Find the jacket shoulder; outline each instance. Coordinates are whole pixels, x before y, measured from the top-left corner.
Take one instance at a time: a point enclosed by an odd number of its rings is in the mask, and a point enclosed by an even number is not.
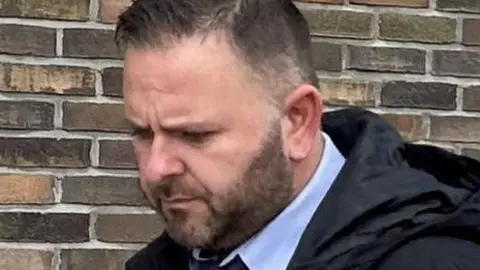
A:
[[[125,270],[179,270],[188,269],[189,259],[189,255],[188,250],[178,245],[164,233],[141,249],[125,262]]]
[[[405,269],[414,270],[427,270],[431,269],[440,270],[452,270],[456,269],[467,270],[476,270],[480,264],[480,245],[471,241],[450,237],[428,237],[418,239],[407,244],[388,256],[377,269],[380,270],[401,270]]]
[[[156,258],[158,258],[166,244],[163,236],[160,236],[135,253],[135,254],[126,261],[125,266],[125,270],[135,270],[139,269],[150,270],[155,270],[160,269]]]

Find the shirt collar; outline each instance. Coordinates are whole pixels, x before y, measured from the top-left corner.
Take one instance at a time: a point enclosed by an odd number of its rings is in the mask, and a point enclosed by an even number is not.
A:
[[[322,133],[325,140],[325,145],[321,161],[311,179],[295,199],[271,222],[263,229],[242,245],[234,250],[221,262],[220,266],[223,266],[232,260],[236,255],[240,255],[244,263],[252,270],[277,269],[285,269],[287,266],[306,227],[343,165],[345,160],[326,133]],[[199,249],[194,249],[193,256],[197,259],[202,260],[199,255]]]

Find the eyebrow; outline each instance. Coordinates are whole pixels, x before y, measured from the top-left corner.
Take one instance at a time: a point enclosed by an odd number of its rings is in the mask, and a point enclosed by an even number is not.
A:
[[[182,131],[211,130],[218,130],[223,128],[218,124],[213,123],[209,122],[199,121],[200,122],[186,121],[182,122],[173,120],[169,123],[160,124],[158,129],[169,131]],[[146,130],[144,129],[155,130],[150,126],[141,124],[137,122],[127,118],[129,126],[132,130]]]
[[[184,130],[190,131],[205,130],[217,130],[222,128],[219,124],[209,122],[201,121],[191,121],[177,122],[173,121],[169,123],[163,123],[161,126],[162,129],[171,131]]]

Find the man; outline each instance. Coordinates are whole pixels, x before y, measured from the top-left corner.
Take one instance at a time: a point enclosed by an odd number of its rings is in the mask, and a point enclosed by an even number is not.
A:
[[[255,270],[382,269],[480,269],[480,164],[472,159],[455,155],[436,148],[403,143],[398,134],[377,115],[360,109],[352,108],[325,113],[312,62],[308,25],[293,3],[285,0],[137,0],[119,17],[116,39],[125,52],[123,85],[126,117],[133,125],[133,144],[138,161],[141,188],[151,205],[165,221],[166,231],[126,262],[126,270],[243,269]]]

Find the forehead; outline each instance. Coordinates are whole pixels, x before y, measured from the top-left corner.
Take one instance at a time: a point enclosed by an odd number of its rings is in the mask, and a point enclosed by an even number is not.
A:
[[[214,37],[204,38],[190,38],[165,51],[153,49],[131,49],[127,50],[124,61],[123,87],[127,118],[138,118],[143,116],[148,108],[155,107],[157,118],[186,117],[193,115],[199,118],[207,118],[209,114],[217,114],[221,111],[235,113],[248,107],[252,107],[258,99],[257,92],[252,89],[252,84],[248,83],[245,77],[237,58],[233,55],[227,44]]]
[[[143,48],[138,49],[134,48],[126,51],[124,62],[124,73],[127,86],[126,90],[135,90],[136,86],[148,87],[148,89],[162,87],[161,89],[154,89],[163,92],[179,93],[178,90],[185,90],[182,85],[193,81],[197,83],[205,81],[212,81],[223,79],[229,74],[235,72],[235,58],[230,51],[224,42],[220,42],[217,38],[211,37],[204,39],[197,37],[193,37],[177,43],[167,49]],[[208,89],[203,89],[196,94],[203,93]]]

